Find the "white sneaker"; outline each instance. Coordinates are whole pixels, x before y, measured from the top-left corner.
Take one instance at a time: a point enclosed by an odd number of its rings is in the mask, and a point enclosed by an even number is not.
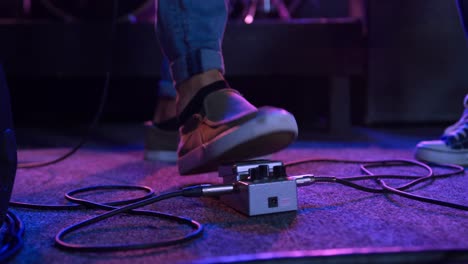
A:
[[[455,164],[464,166],[468,166],[468,95],[466,95],[464,101],[465,110],[461,118],[454,124],[446,128],[440,140],[422,141],[416,147],[415,154],[415,158],[419,160],[442,164]]]
[[[453,133],[458,130],[461,126],[463,126],[468,123],[468,94],[467,94],[464,99],[464,111],[462,117],[454,124],[446,128],[444,132],[444,136],[447,135],[449,135]]]

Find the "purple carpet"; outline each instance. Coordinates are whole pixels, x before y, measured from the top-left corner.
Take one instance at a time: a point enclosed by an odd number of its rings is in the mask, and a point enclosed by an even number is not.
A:
[[[54,246],[54,237],[63,228],[105,212],[101,209],[63,210],[42,210],[10,208],[25,224],[24,246],[10,263],[228,263],[248,263],[252,262],[285,263],[468,263],[468,212],[411,200],[396,195],[368,193],[335,183],[319,183],[298,189],[298,211],[252,217],[248,217],[230,208],[215,198],[174,198],[149,205],[143,208],[191,218],[205,225],[201,237],[179,244],[153,249],[104,253],[67,251]],[[160,193],[177,190],[181,187],[199,183],[220,183],[221,179],[214,173],[185,177],[179,176],[175,164],[142,161],[141,127],[137,126],[104,126],[85,147],[72,157],[55,165],[36,169],[20,169],[17,174],[12,201],[61,205],[68,204],[63,195],[73,189],[98,185],[146,185]],[[414,145],[419,141],[436,137],[439,129],[355,129],[348,139],[338,139],[321,135],[305,134],[289,148],[273,155],[272,159],[288,162],[293,160],[325,158],[363,160],[412,159]],[[106,245],[153,242],[183,236],[191,231],[190,227],[155,217],[122,214],[68,235],[67,242],[83,244]],[[23,162],[50,160],[64,153],[79,138],[65,136],[60,132],[19,129],[19,159]],[[468,176],[460,175],[426,182],[410,189],[412,193],[468,206]],[[358,164],[330,163],[308,163],[287,169],[289,175],[309,173],[342,177],[362,175]],[[137,191],[100,191],[79,196],[97,202],[106,202],[136,197],[144,193]],[[390,168],[376,168],[375,173],[417,175],[425,172],[420,169],[409,167],[395,166]],[[389,184],[396,186],[403,184],[402,180],[390,180]],[[447,169],[435,168],[435,173],[447,173]]]

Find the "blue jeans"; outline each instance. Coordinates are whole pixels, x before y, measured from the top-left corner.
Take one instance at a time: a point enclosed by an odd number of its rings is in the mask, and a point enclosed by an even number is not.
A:
[[[227,12],[228,0],[155,0],[157,11],[157,32],[165,57],[166,57],[162,64],[161,80],[159,84],[159,95],[166,97],[175,97],[175,91],[174,86],[196,74],[209,70],[217,69],[224,74],[224,64],[221,47],[225,27],[227,19]],[[468,37],[468,0],[456,0],[458,5],[462,25],[464,27],[466,36]]]
[[[177,86],[177,84],[197,74],[211,70],[216,69],[224,74],[224,64],[221,47],[224,32],[227,20],[227,14],[228,0],[156,0],[157,13],[157,34],[164,54],[168,60],[172,78]]]
[[[161,65],[160,80],[158,84],[158,97],[161,98],[170,98],[175,99],[176,97],[176,91],[170,70],[169,63],[168,59],[164,56]]]

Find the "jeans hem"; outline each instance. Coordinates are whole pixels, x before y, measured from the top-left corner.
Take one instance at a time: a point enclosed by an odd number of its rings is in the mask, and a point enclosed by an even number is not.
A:
[[[186,55],[179,58],[174,61],[171,65],[172,76],[177,84],[193,76],[207,71],[215,69],[219,70],[224,75],[224,64],[223,57],[221,51],[218,51],[206,49],[199,50],[193,51]]]

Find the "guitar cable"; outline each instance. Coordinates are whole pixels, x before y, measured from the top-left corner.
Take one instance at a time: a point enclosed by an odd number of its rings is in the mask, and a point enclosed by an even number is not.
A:
[[[194,197],[220,195],[235,191],[232,185],[198,185],[171,192],[155,195],[153,189],[143,186],[109,185],[107,186],[94,186],[73,190],[64,195],[67,200],[74,203],[73,205],[44,205],[16,202],[10,202],[11,207],[28,208],[42,210],[71,210],[94,209],[107,210],[107,212],[63,229],[55,236],[55,242],[58,247],[66,250],[102,252],[155,248],[182,243],[200,236],[203,231],[203,225],[196,221],[183,217],[155,211],[143,210],[138,210],[138,208],[161,201],[178,197]],[[284,164],[288,168],[307,163],[319,162],[338,163],[363,163],[360,170],[365,174],[350,177],[320,176],[304,176],[296,178],[300,187],[314,183],[337,183],[363,191],[372,193],[393,194],[420,201],[461,210],[468,210],[467,206],[416,195],[409,193],[408,189],[426,181],[447,177],[464,173],[464,168],[456,165],[436,165],[452,170],[443,174],[434,174],[431,167],[421,162],[402,160],[372,161],[339,160],[334,159],[309,159]],[[192,231],[184,236],[155,242],[145,243],[110,245],[85,245],[66,242],[65,238],[72,233],[86,227],[123,213],[148,216],[161,218],[191,227]],[[98,110],[91,123],[86,133],[75,147],[61,157],[50,161],[18,164],[18,168],[24,169],[41,167],[57,163],[66,159],[74,154],[86,143],[90,133],[98,124],[103,112],[106,102],[110,85],[113,48],[112,41],[115,34],[118,9],[118,0],[113,0],[113,14],[111,30],[111,42],[108,57],[108,68]],[[22,242],[20,238],[24,232],[24,226],[14,214],[7,214],[7,221],[10,231],[4,239],[7,243],[0,248],[0,261],[11,257],[19,248]],[[105,190],[129,190],[146,192],[142,197],[127,200],[102,203],[76,198],[75,194]],[[376,175],[369,169],[373,167],[384,167],[386,166],[419,166],[428,172],[424,175]],[[411,181],[405,185],[393,187],[386,183],[384,179],[406,179]],[[372,180],[381,187],[371,187],[355,182]]]

